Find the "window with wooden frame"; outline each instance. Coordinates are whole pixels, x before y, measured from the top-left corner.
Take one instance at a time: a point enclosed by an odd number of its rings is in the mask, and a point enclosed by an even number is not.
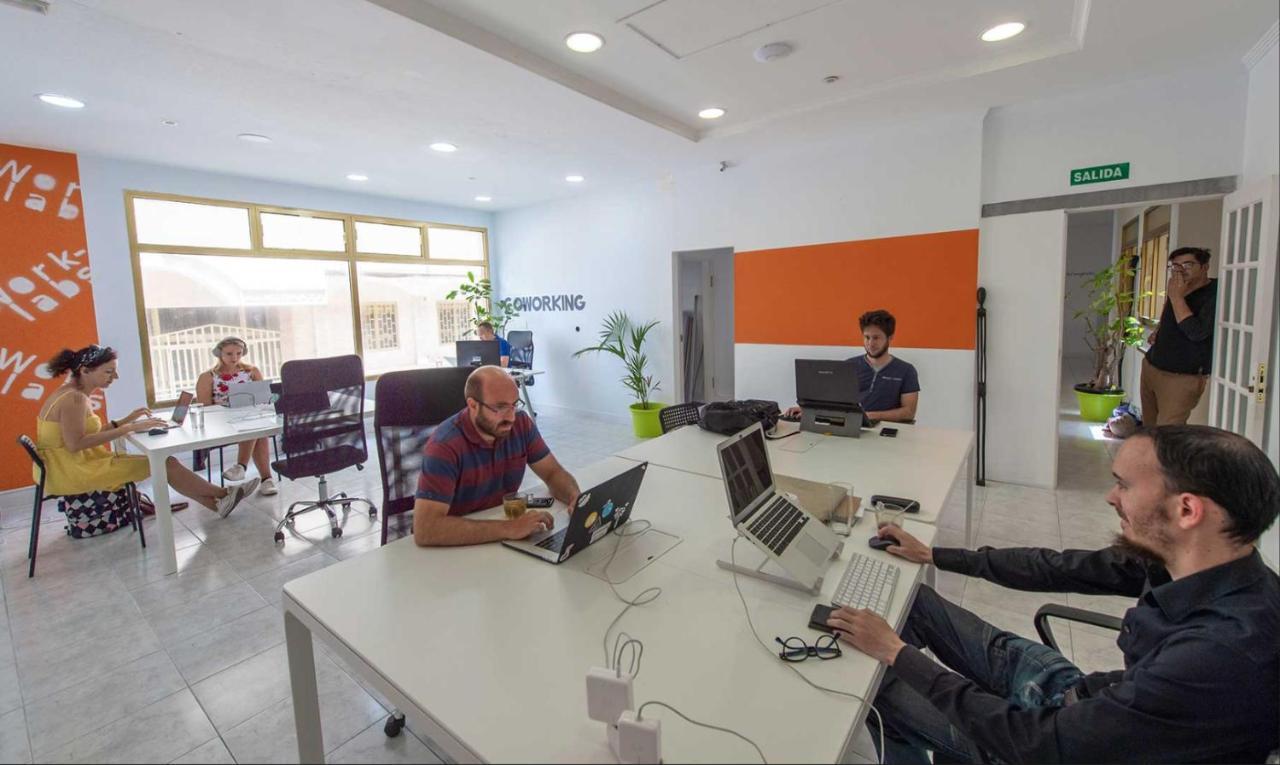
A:
[[[1166,273],[1168,258],[1171,217],[1171,206],[1161,205],[1144,210],[1141,236],[1142,240],[1140,252],[1140,274],[1137,299],[1137,316],[1148,323],[1158,321],[1163,310],[1167,283]]]
[[[220,200],[126,191],[125,198],[148,405],[159,406],[173,402],[182,390],[193,390],[198,376],[216,364],[210,349],[226,335],[239,336],[248,344],[247,362],[259,367],[267,379],[278,379],[280,366],[287,360],[358,353],[370,378],[391,370],[452,364],[457,333],[469,330],[469,315],[464,313],[458,328],[457,308],[444,297],[472,272],[479,278],[488,277],[487,229]]]

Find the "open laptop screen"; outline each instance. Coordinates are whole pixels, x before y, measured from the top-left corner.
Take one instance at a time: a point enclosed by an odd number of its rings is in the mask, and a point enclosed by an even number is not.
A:
[[[729,493],[735,524],[739,521],[756,500],[772,489],[773,481],[766,453],[763,432],[759,426],[755,426],[745,435],[719,451],[722,473]]]
[[[171,417],[171,421],[178,425],[182,425],[184,421],[194,397],[193,393],[184,391],[180,395]]]

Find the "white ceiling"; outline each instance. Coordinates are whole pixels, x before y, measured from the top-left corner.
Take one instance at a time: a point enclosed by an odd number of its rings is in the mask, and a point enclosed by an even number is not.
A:
[[[1236,62],[1276,20],[1275,0],[1105,0],[567,0],[64,0],[54,0],[48,17],[0,4],[0,47],[8,60],[0,70],[0,140],[472,207],[511,208],[710,163],[814,140],[863,122],[934,111],[973,110],[1200,65]],[[985,27],[1011,18],[1028,22],[1028,31],[1008,43],[986,45],[976,38]],[[593,29],[608,40],[604,50],[586,57],[563,48],[566,32]],[[772,40],[792,43],[795,53],[767,65],[753,61],[752,50]],[[32,97],[37,92],[66,93],[89,103],[76,112],[47,107]],[[729,115],[713,124],[696,119],[696,111],[710,104],[724,107]],[[242,131],[269,134],[275,142],[260,146],[235,139]],[[426,149],[436,139],[457,143],[461,151],[446,156]],[[587,175],[588,183],[572,187],[562,179],[570,171]],[[344,180],[351,171],[370,175],[365,185]],[[492,194],[489,206],[472,201],[476,194]]]

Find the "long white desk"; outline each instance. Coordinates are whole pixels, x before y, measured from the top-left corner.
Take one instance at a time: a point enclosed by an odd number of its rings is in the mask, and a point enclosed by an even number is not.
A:
[[[247,440],[273,436],[282,433],[282,420],[271,410],[254,407],[232,409],[220,406],[204,406],[204,426],[197,429],[189,415],[182,426],[173,428],[160,435],[151,435],[145,432],[128,434],[127,441],[141,453],[148,457],[161,553],[166,574],[177,573],[177,563],[170,496],[165,464],[167,457],[200,449],[222,446]],[[375,403],[367,398],[364,403],[366,417],[372,416]],[[157,417],[167,420],[172,412],[156,412]]]
[[[283,599],[300,762],[324,760],[311,639],[317,637],[359,671],[403,713],[413,729],[430,737],[459,762],[614,762],[603,725],[587,719],[584,678],[591,667],[607,665],[602,644],[606,627],[623,608],[604,582],[584,570],[612,550],[612,536],[557,567],[495,544],[468,548],[419,549],[407,538],[285,584]],[[644,642],[643,664],[636,685],[636,703],[660,699],[696,719],[738,730],[756,741],[771,761],[836,762],[846,755],[867,705],[809,687],[751,635],[730,573],[716,567],[716,557],[728,558],[734,534],[720,480],[651,464],[632,514],[683,541],[617,588],[629,598],[654,585],[664,589],[657,601],[630,609],[609,637],[622,630]],[[840,560],[833,561],[819,598],[746,577],[738,578],[760,636],[771,646],[775,637],[803,636],[810,642],[820,635],[806,627],[812,604],[829,600],[852,550],[880,556],[903,569],[890,606],[889,621],[899,628],[925,568],[866,548],[870,523],[857,526]],[[664,710],[648,710],[645,716],[663,719],[663,756],[670,762],[756,762],[755,751],[736,738],[689,725]],[[813,682],[869,698],[877,688],[883,666],[847,645],[843,658],[796,665]],[[577,474],[584,488],[635,464],[614,456]],[[736,548],[739,563],[759,562],[758,552],[743,541]],[[907,528],[929,543],[934,527],[908,520]]]
[[[965,544],[972,544],[973,474],[973,432],[893,424],[900,432],[893,438],[879,436],[879,429],[864,432],[859,439],[804,433],[766,442],[773,472],[823,483],[844,482],[852,485],[856,494],[865,499],[875,494],[917,499],[922,507],[913,519],[935,525],[958,478],[965,478]],[[690,425],[624,450],[618,456],[719,479],[721,475],[716,447],[725,437]],[[795,432],[799,426],[793,423],[779,422],[778,434]]]

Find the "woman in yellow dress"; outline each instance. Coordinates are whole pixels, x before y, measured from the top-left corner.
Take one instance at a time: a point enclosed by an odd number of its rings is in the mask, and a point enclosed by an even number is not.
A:
[[[70,372],[66,382],[47,397],[37,418],[37,447],[46,466],[45,491],[50,494],[67,495],[118,489],[127,483],[143,480],[151,475],[147,457],[114,453],[105,446],[117,438],[165,425],[145,408],[137,409],[105,430],[90,406],[90,396],[96,389],[105,389],[118,378],[116,354],[112,348],[92,345],[77,351],[64,349],[46,364],[54,378]],[[225,517],[256,488],[258,481],[254,480],[227,489],[216,486],[199,477],[171,456],[165,464],[168,484],[184,495]]]

